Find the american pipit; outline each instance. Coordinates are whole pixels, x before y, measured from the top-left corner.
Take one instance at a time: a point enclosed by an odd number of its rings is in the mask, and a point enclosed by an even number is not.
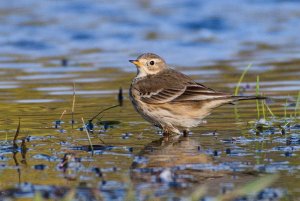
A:
[[[155,54],[151,53],[146,53],[141,55],[135,60],[128,60],[137,66],[137,74],[131,84],[129,94],[134,107],[138,113],[140,113],[143,118],[163,130],[164,135],[168,135],[172,132],[179,134],[181,130],[185,135],[191,127],[196,127],[201,123],[203,119],[211,113],[212,109],[216,108],[224,104],[232,103],[240,100],[263,99],[265,97],[255,96],[234,96],[230,94],[216,91],[201,84],[196,82],[186,75],[170,68],[162,58]]]

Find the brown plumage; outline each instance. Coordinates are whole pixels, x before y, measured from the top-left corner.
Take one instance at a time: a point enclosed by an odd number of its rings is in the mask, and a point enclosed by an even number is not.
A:
[[[130,89],[130,98],[135,108],[146,120],[159,127],[162,128],[164,133],[167,134],[171,132],[180,133],[181,130],[186,131],[190,128],[198,126],[206,116],[210,114],[212,109],[213,109],[227,103],[232,103],[239,100],[264,99],[264,97],[256,96],[234,96],[230,94],[216,91],[201,84],[196,82],[186,75],[183,74],[168,67],[164,60],[157,55],[149,52],[138,57],[137,60],[129,60],[137,66],[137,75],[133,80]]]

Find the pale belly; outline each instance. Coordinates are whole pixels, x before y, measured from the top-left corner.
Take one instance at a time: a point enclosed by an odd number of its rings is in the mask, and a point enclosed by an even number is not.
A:
[[[155,104],[146,104],[141,101],[132,99],[132,102],[137,112],[140,113],[143,118],[153,124],[163,129],[167,128],[173,132],[180,133],[180,130],[185,130],[190,128],[199,126],[202,122],[203,118],[210,114],[210,110],[203,109],[202,107],[199,107],[199,103],[197,103],[198,108],[190,104],[175,103]]]

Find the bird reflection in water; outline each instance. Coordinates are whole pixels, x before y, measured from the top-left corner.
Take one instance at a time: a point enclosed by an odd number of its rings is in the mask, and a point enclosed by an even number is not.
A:
[[[231,183],[230,188],[233,188],[234,184],[240,183],[244,183],[254,178],[254,175],[241,172],[238,173],[228,169],[219,168],[222,160],[214,158],[212,155],[207,154],[198,141],[192,137],[176,136],[166,138],[163,137],[148,144],[135,158],[131,166],[131,178],[136,190],[142,197],[146,194],[149,195],[149,189],[151,189],[151,193],[170,196],[170,193],[176,195],[179,191],[187,195],[200,185],[205,185],[209,190],[209,194],[217,195],[221,192],[224,193],[228,190],[233,190],[231,189],[227,189],[228,185],[225,185],[226,189],[223,189],[225,184]],[[225,162],[228,158],[224,157]]]

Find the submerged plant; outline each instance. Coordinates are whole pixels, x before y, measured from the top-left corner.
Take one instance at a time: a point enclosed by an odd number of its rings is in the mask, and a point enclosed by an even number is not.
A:
[[[239,80],[235,89],[234,95],[237,96],[239,92],[240,85],[244,78],[244,77],[248,71],[252,66],[252,64],[249,64],[245,69],[242,74]]]
[[[257,114],[257,118],[260,119],[260,112],[259,101],[257,98],[256,102]],[[259,76],[257,76],[256,85],[256,96],[260,95],[259,94]]]
[[[282,118],[278,115],[276,116],[273,112],[269,106],[265,101],[261,103],[262,105],[263,118],[260,118],[256,121],[250,121],[249,123],[252,131],[258,135],[261,134],[280,134],[285,135],[290,129],[291,128],[297,127],[299,119],[296,111],[300,110],[299,109],[300,102],[299,93],[296,101],[294,110],[288,114],[287,110],[288,104],[288,100],[286,99],[284,106],[284,114]],[[266,112],[267,111],[264,110],[267,110],[269,114],[267,117]]]
[[[256,100],[257,120],[249,122],[253,132],[258,135],[261,134],[272,134],[277,133],[286,134],[286,131],[291,127],[295,126],[299,118],[297,117],[300,107],[300,92],[299,90],[296,100],[295,107],[293,112],[289,114],[290,118],[288,117],[287,110],[288,105],[288,101],[286,98],[286,102],[284,106],[284,118],[280,118],[279,116],[276,116],[267,103],[266,100]],[[238,95],[241,83],[246,75],[251,66],[252,65],[248,65],[245,69],[240,77],[236,86],[234,95]],[[265,95],[260,91],[260,78],[257,74],[256,81],[256,86],[255,88],[256,96],[261,96]],[[238,115],[237,110],[235,107],[235,113],[237,117]]]

